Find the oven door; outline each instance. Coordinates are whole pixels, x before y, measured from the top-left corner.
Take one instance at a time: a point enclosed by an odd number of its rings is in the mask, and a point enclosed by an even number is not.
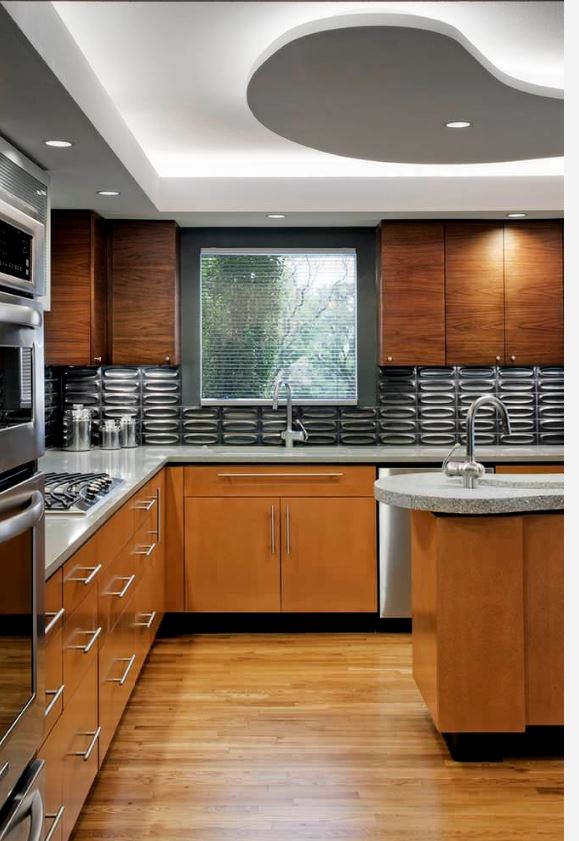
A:
[[[43,478],[39,473],[23,482],[4,489],[0,486],[0,809],[29,763],[34,757],[41,743],[43,732],[44,684],[44,598],[44,525]]]
[[[12,205],[0,196],[0,286],[38,296],[44,293],[45,230],[44,225]]]
[[[44,452],[44,426],[43,355],[42,306],[37,302],[0,291],[0,474],[19,465],[36,460]]]
[[[41,841],[43,834],[44,810],[42,794],[43,784],[43,761],[35,760],[28,768],[10,802],[0,814],[0,841]]]

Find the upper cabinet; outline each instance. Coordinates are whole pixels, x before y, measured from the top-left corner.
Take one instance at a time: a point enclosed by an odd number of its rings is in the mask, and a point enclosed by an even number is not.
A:
[[[51,219],[51,310],[46,313],[45,324],[45,362],[50,365],[98,365],[105,360],[107,349],[107,239],[104,221],[92,211],[53,211]]]
[[[536,364],[553,365],[563,364],[563,226],[559,220],[542,221],[505,224],[504,240],[505,304],[506,334],[506,356],[509,364],[520,365]]]
[[[111,364],[176,364],[180,361],[179,340],[179,299],[177,226],[173,221],[112,221],[111,227]]]
[[[380,343],[379,364],[383,366],[496,365],[563,365],[563,226],[560,220],[511,223],[468,221],[444,222],[383,222],[381,228]]]
[[[420,222],[384,222],[381,226],[380,345],[379,364],[384,366],[429,365],[445,365],[445,292],[444,263],[444,224],[440,222]]]

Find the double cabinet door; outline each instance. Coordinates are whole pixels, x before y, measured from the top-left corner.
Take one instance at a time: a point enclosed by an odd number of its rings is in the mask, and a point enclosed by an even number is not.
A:
[[[185,539],[187,607],[188,611],[243,612],[372,612],[376,610],[376,528],[374,499],[365,497],[267,497],[190,497],[185,499]]]

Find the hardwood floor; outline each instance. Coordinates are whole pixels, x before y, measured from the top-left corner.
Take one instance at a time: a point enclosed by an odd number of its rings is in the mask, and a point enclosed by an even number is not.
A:
[[[562,761],[517,759],[495,764],[457,764],[450,759],[443,741],[434,730],[411,676],[408,635],[327,635],[280,635],[200,636],[161,640],[154,646],[107,758],[78,823],[74,841],[271,841],[535,841],[562,839]]]

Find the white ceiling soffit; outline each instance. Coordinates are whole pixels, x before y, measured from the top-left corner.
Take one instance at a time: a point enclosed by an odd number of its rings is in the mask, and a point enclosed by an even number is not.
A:
[[[313,150],[276,135],[257,122],[246,102],[246,86],[254,68],[300,27],[335,28],[365,14],[404,20],[417,27],[434,26],[449,31],[498,78],[516,88],[559,98],[562,90],[562,3],[554,2],[485,2],[356,3],[352,2],[130,2],[3,2],[6,9],[160,211],[169,212],[230,212],[283,210],[308,212],[371,211],[379,212],[474,212],[518,208],[551,211],[562,208],[562,158],[483,164],[396,164],[347,158]]]

